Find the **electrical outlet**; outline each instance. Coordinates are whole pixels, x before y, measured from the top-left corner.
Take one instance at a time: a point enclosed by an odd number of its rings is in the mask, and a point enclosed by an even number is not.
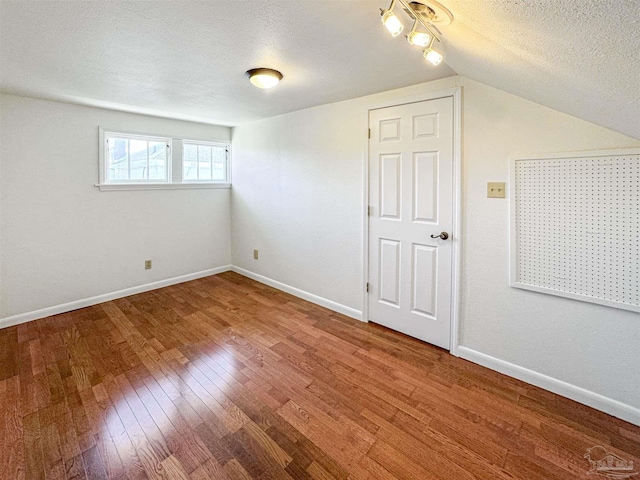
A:
[[[505,192],[506,186],[505,182],[487,182],[487,198],[505,198]]]
[[[145,264],[145,269],[151,269],[152,267],[152,260],[145,260],[144,266]]]
[[[253,250],[253,258],[257,260],[259,257],[259,251],[257,250]]]

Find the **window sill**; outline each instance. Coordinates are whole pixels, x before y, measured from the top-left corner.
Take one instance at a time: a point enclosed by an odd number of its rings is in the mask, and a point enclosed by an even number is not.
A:
[[[102,191],[120,191],[143,190],[170,190],[193,189],[231,189],[231,183],[194,183],[168,183],[122,184],[95,184],[94,186],[99,188]]]

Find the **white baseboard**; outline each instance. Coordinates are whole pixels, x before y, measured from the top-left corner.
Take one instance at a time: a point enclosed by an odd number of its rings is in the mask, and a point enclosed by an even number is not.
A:
[[[525,382],[552,392],[576,401],[636,425],[640,426],[640,409],[582,388],[528,369],[496,358],[460,345],[457,350],[459,357]]]
[[[78,309],[136,294],[205,277],[228,271],[233,268],[229,265],[224,266],[175,277],[142,285],[112,292],[63,304],[53,306],[0,319],[0,328],[4,328],[28,322],[34,320]]]
[[[230,270],[303,299],[322,306],[358,320],[362,320],[362,312],[357,310],[307,292],[235,266],[227,265],[206,270],[133,287],[79,300],[53,306],[0,319],[0,329],[24,323],[46,317],[63,313],[136,294],[209,276],[225,272]]]
[[[358,320],[362,320],[362,312],[353,308],[341,304],[299,289],[269,278],[233,265],[230,269],[239,274],[282,291],[337,312]]]

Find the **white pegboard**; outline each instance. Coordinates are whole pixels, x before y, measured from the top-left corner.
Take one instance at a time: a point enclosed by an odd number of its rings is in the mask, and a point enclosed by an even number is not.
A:
[[[511,286],[640,312],[640,149],[630,149],[518,158],[511,161]]]

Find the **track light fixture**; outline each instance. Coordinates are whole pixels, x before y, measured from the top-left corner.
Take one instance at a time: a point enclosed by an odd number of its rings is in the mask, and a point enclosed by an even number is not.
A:
[[[394,14],[393,10],[397,2],[401,5],[402,9],[414,21],[410,32],[406,37],[409,44],[426,48],[423,52],[424,58],[435,66],[441,63],[444,56],[432,48],[436,41],[440,42],[436,25],[449,25],[453,19],[452,13],[435,0],[410,1],[406,0],[392,0],[388,9],[381,9],[381,22],[394,37],[400,34],[403,30],[403,25],[399,18]]]
[[[433,39],[428,45],[426,49],[422,52],[425,59],[435,66],[441,63],[443,59],[443,55],[433,49]]]
[[[423,55],[425,59],[435,66],[441,63],[443,59],[443,55],[436,51],[430,48],[424,50]]]
[[[407,40],[409,44],[418,46],[425,47],[430,44],[433,37],[429,33],[423,32],[418,31],[418,24],[417,20],[415,20],[412,29],[407,36]]]
[[[391,34],[394,37],[401,33],[403,29],[403,25],[393,12],[394,5],[396,0],[392,0],[390,7],[386,10],[381,10],[381,20],[383,24]]]

